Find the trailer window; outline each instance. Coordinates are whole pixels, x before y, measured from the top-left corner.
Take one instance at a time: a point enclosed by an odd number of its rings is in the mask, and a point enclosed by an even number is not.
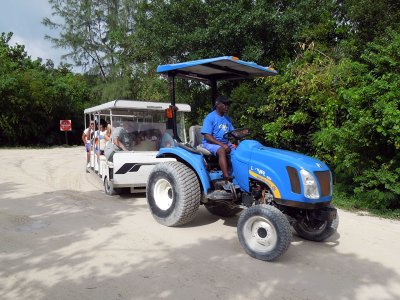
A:
[[[158,151],[160,147],[166,147],[160,144],[165,134],[173,135],[169,128],[168,120],[165,115],[165,111],[155,111],[149,110],[147,111],[135,111],[129,115],[118,114],[118,112],[113,112],[112,121],[112,131],[121,131],[120,138],[121,141],[127,149],[135,151]],[[183,112],[178,112],[177,117],[177,122],[178,134],[182,141],[186,142],[185,121]]]

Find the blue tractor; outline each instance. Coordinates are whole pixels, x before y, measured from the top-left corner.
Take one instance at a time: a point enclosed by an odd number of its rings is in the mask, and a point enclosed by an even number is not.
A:
[[[285,253],[292,240],[292,226],[300,237],[314,241],[324,241],[336,232],[338,224],[337,210],[331,205],[332,195],[332,175],[327,165],[317,159],[294,152],[267,147],[257,141],[244,139],[249,133],[249,129],[238,129],[225,134],[230,138],[236,141],[237,147],[230,157],[233,182],[225,185],[215,156],[201,146],[201,126],[192,126],[189,131],[190,143],[183,143],[178,135],[176,117],[174,113],[175,101],[175,78],[181,78],[200,81],[210,86],[211,96],[214,105],[217,93],[217,82],[223,80],[251,79],[257,77],[273,76],[278,73],[271,68],[261,66],[252,62],[246,62],[231,56],[220,57],[159,66],[156,72],[168,76],[172,112],[170,116],[175,147],[160,149],[157,157],[173,157],[176,161],[157,164],[152,171],[147,181],[147,202],[153,216],[158,222],[166,226],[179,226],[191,221],[195,216],[200,205],[204,205],[210,213],[223,217],[229,217],[241,212],[238,222],[237,231],[240,243],[249,255],[260,260],[271,261]]]

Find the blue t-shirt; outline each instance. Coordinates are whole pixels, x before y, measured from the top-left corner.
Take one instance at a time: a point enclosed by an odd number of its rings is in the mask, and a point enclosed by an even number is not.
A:
[[[234,128],[231,121],[229,117],[225,115],[221,117],[214,109],[214,111],[208,114],[204,120],[203,125],[201,131],[202,134],[210,134],[217,140],[223,143],[228,144],[228,139],[224,138],[223,137],[224,134],[229,131],[233,130]],[[203,138],[203,143],[207,143],[208,141]]]

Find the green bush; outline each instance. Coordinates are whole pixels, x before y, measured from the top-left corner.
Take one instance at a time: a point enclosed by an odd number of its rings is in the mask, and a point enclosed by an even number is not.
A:
[[[267,145],[301,152],[313,155],[327,162],[333,170],[335,183],[343,187],[358,200],[361,207],[373,209],[400,209],[400,203],[400,72],[400,33],[388,29],[386,35],[369,44],[358,61],[342,58],[337,60],[315,49],[309,49],[299,56],[296,61],[274,78],[267,78],[255,86],[249,84],[241,85],[232,92],[237,108],[246,107],[238,112],[235,117],[239,119],[240,125],[252,127],[256,133]]]
[[[0,37],[0,102],[2,109],[0,113],[0,139],[3,146],[62,145],[65,140],[64,133],[59,131],[59,120],[64,119],[72,119],[73,131],[69,134],[71,143],[80,144],[83,127],[82,122],[82,114],[84,103],[88,100],[89,90],[85,81],[81,75],[74,75],[64,66],[55,69],[50,61],[43,65],[41,60],[32,61],[21,45],[11,46],[7,45],[12,35],[3,33]]]

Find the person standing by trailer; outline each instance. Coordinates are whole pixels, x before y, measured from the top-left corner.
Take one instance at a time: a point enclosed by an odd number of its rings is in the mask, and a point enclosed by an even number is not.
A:
[[[90,121],[90,123],[89,127],[84,130],[82,136],[82,140],[85,146],[87,154],[87,162],[86,171],[89,172],[90,164],[90,157],[91,145],[91,141],[93,138],[95,123],[94,121]]]
[[[95,131],[95,136],[94,134],[96,144],[95,147],[95,152],[98,156],[100,155],[104,155],[105,143],[106,143],[105,139],[105,135],[107,130],[107,123],[104,119],[100,119],[100,122],[98,130]]]

